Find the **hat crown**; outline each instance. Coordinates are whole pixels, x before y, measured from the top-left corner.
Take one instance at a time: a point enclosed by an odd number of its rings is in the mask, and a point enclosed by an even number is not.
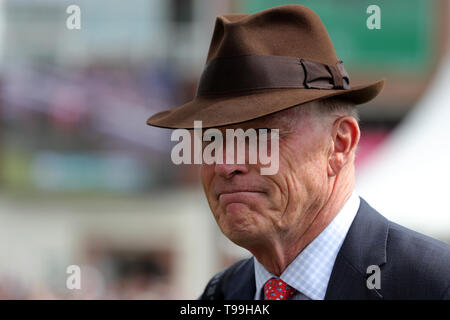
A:
[[[197,94],[193,100],[175,108],[155,114],[146,121],[149,125],[168,128],[194,128],[195,120],[201,120],[203,128],[220,127],[245,122],[275,113],[299,105],[320,99],[335,97],[343,98],[355,104],[366,103],[379,94],[383,87],[384,79],[368,85],[350,86],[349,77],[336,55],[333,45],[326,29],[320,18],[312,10],[300,5],[286,5],[265,10],[254,14],[226,14],[217,17],[205,66],[198,87]]]
[[[217,16],[212,38],[206,62],[207,63],[216,58],[246,55],[259,55],[286,56],[307,59],[330,65],[336,64],[338,59],[330,37],[323,23],[317,14],[307,7],[299,5],[286,5],[269,9],[253,14],[228,14]]]

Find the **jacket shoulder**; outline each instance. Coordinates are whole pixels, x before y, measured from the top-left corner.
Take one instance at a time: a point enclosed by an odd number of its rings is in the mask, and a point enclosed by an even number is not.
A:
[[[246,258],[248,259],[243,259],[222,270],[214,275],[208,282],[202,294],[199,298],[201,300],[223,300],[228,298],[228,292],[230,287],[230,283],[234,283],[238,280],[237,277],[241,275],[244,270],[248,272],[247,268],[248,270],[252,261],[252,258]]]
[[[387,262],[385,269],[387,276],[385,280],[389,284],[392,289],[392,298],[399,297],[414,297],[420,299],[432,298],[433,299],[440,299],[448,297],[450,285],[450,245],[446,243],[409,229],[396,223],[389,221],[389,231],[386,246]]]
[[[414,231],[388,220],[361,198],[360,207],[341,248],[337,256],[330,279],[326,297],[330,299],[402,299],[449,299],[450,277],[450,245]],[[379,288],[373,289],[368,288],[369,273],[368,268],[373,265],[379,266],[379,276],[371,279],[379,279]]]

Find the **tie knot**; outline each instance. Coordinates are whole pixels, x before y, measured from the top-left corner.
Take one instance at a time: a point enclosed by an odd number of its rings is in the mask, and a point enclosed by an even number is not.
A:
[[[295,293],[296,290],[287,284],[287,283],[280,279],[271,278],[265,283],[264,288],[264,299],[267,300],[287,300],[293,297]]]

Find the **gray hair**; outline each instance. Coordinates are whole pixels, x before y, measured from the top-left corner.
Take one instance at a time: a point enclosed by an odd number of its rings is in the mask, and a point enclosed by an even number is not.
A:
[[[305,112],[309,112],[315,114],[321,118],[325,116],[333,117],[348,116],[354,117],[359,124],[359,116],[357,108],[355,104],[349,101],[339,98],[331,97],[295,106],[285,110],[278,112],[278,115],[289,128],[294,128],[299,120],[303,116]]]
[[[358,110],[355,104],[347,100],[337,97],[333,97],[324,99],[318,101],[319,106],[318,108],[319,112],[332,115],[334,114],[339,116],[344,115],[353,116],[359,123],[359,117]]]

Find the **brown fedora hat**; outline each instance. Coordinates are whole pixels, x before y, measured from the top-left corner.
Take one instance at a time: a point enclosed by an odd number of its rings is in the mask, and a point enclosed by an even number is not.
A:
[[[201,120],[203,128],[224,126],[243,122],[264,116],[304,103],[334,96],[338,96],[357,104],[368,102],[379,94],[383,87],[384,79],[367,85],[350,86],[349,76],[345,70],[342,61],[338,60],[333,45],[326,29],[317,14],[307,7],[299,5],[284,5],[252,14],[226,14],[217,17],[205,67],[200,80],[195,98],[191,101],[175,108],[155,114],[146,121],[148,125],[167,128],[183,128],[190,129],[194,127],[194,120]]]

